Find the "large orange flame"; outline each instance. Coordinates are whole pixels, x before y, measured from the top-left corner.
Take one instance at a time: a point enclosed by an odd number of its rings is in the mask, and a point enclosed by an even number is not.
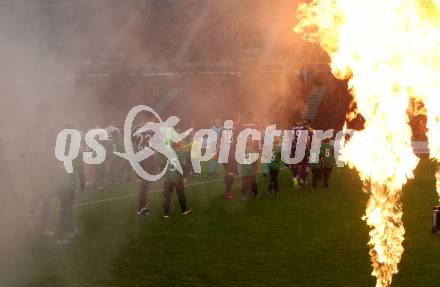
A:
[[[413,151],[411,141],[412,136],[408,114],[411,101],[423,102],[426,109],[429,144],[432,159],[440,160],[440,4],[440,0],[313,0],[308,4],[304,4],[299,7],[299,23],[295,31],[304,35],[305,39],[318,43],[330,55],[332,72],[338,79],[349,79],[349,88],[357,105],[357,110],[365,118],[365,129],[355,133],[342,151],[343,159],[352,167],[357,169],[364,184],[365,190],[371,194],[364,218],[371,228],[369,245],[372,260],[373,274],[377,279],[377,286],[390,286],[403,252],[404,229],[402,221],[402,209],[400,199],[402,187],[412,175],[418,161]],[[437,187],[440,197],[440,169],[437,174]]]

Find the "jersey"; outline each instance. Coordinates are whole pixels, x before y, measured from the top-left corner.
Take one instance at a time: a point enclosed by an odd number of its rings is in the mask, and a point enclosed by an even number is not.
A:
[[[101,145],[103,146],[106,151],[107,156],[108,155],[111,155],[112,153],[112,134],[107,131],[109,130],[103,129],[106,132],[107,136],[107,140],[100,140],[98,135],[95,135],[94,139]],[[97,166],[99,167],[102,171],[107,161],[107,157],[106,157],[105,161]],[[92,150],[93,156],[96,156],[96,151]],[[102,129],[101,127],[97,126],[96,129]]]
[[[322,165],[321,152],[319,151],[314,151],[316,150],[312,151],[311,150],[309,158],[310,160],[310,168],[313,169],[321,169]]]
[[[279,147],[274,147],[274,149],[272,152],[272,156],[271,161],[269,164],[269,168],[273,170],[279,170],[281,166],[281,148]]]
[[[235,173],[237,172],[237,168],[238,164],[236,160],[235,155],[237,143],[237,138],[240,131],[239,127],[235,126],[231,128],[233,129],[227,129],[227,131],[231,131],[232,135],[229,140],[230,140],[230,147],[227,162],[224,166],[226,171],[227,169],[230,173],[231,172],[235,171]]]
[[[334,153],[334,147],[330,144],[322,143],[320,148],[319,153],[315,151],[311,152],[310,157],[310,167],[313,169],[330,168],[332,168],[335,162]]]
[[[241,175],[244,176],[255,176],[258,168],[258,161],[256,161],[251,164],[241,164]],[[246,151],[247,153],[251,153],[256,152],[256,149],[250,148],[249,147]]]
[[[75,192],[77,188],[77,183],[79,179],[80,186],[83,188],[85,183],[84,178],[84,173],[83,164],[82,160],[78,157],[73,162],[73,173],[70,174],[66,172],[63,164],[61,163],[58,164],[59,172],[57,178],[57,184],[56,189],[59,195]]]
[[[246,129],[254,129],[260,132],[262,131],[256,122],[248,122],[250,123],[245,123],[243,124],[238,132],[237,137],[239,133],[240,132]],[[253,144],[252,145],[254,149],[262,150],[262,144],[261,140],[256,140],[258,141],[252,141]],[[251,142],[251,139],[248,139],[248,143]]]
[[[217,145],[219,144],[219,140],[221,137],[223,129],[223,127],[220,127],[214,126],[210,128],[212,129],[210,130],[212,130],[216,133],[217,137]]]
[[[334,153],[334,149],[333,145],[327,143],[323,143],[321,146],[321,157],[323,164],[324,167],[327,168],[331,168],[334,166],[335,160]]]
[[[115,155],[115,152],[123,152],[123,142],[121,137],[113,137],[110,141],[108,152],[110,154],[110,158],[111,162],[119,162],[121,158]]]
[[[121,133],[121,132],[119,128],[113,125],[108,126],[105,130],[108,132],[109,135],[109,138],[113,138],[113,135],[118,134],[120,137]]]
[[[299,162],[300,165],[301,163],[308,164],[310,153],[310,149],[312,140],[313,132],[303,125],[297,125],[291,128],[293,132],[293,138],[291,150],[291,157],[294,158],[296,153],[296,147],[299,142],[303,140],[299,137],[306,135],[304,136],[307,136],[306,141],[306,145],[304,158]],[[307,131],[306,133],[304,132]]]
[[[171,147],[172,143],[172,140],[175,134],[175,130],[169,127],[160,127],[160,131],[162,134],[166,146]]]
[[[241,175],[244,176],[252,176],[256,175],[256,168],[257,162],[256,162],[252,164],[241,164]]]
[[[33,189],[35,191],[43,194],[52,193],[54,189],[54,180],[53,175],[56,171],[58,162],[55,157],[55,152],[54,154],[56,139],[56,132],[50,125],[44,122],[38,122],[29,129],[25,137],[25,143],[24,156]]]
[[[188,137],[182,140],[182,149],[188,154],[192,153],[191,152],[192,147],[193,143],[192,138],[190,137]]]
[[[154,131],[148,130],[147,130],[139,135],[135,135],[135,133],[145,124],[140,124],[133,129],[132,134],[132,139],[133,147],[135,152],[139,152],[143,150],[145,148],[150,147],[150,141],[153,135],[154,135]],[[154,172],[155,166],[155,156],[151,156],[147,158],[140,162],[140,164],[144,170],[150,174]]]
[[[177,158],[170,159],[167,170],[165,174],[165,181],[168,182],[180,182],[186,175],[186,161],[187,163],[186,157],[186,153],[181,149],[177,150],[176,151]],[[182,174],[178,171],[173,163],[176,163],[178,160],[182,166],[182,168],[184,172],[184,174]]]

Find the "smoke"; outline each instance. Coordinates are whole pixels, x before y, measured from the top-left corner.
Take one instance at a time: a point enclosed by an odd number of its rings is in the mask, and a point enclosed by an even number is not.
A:
[[[54,1],[11,1],[1,3],[0,28],[0,62],[2,66],[0,73],[0,136],[4,142],[3,151],[0,157],[1,172],[0,203],[0,259],[2,284],[6,286],[30,286],[29,282],[23,282],[20,266],[25,258],[32,258],[32,254],[27,248],[34,237],[30,223],[37,218],[32,216],[32,201],[39,189],[30,180],[31,175],[39,170],[42,179],[55,176],[46,167],[52,160],[50,151],[45,158],[36,158],[34,142],[28,140],[34,131],[35,123],[43,118],[38,113],[38,107],[45,107],[44,121],[52,127],[55,132],[69,122],[78,126],[82,125],[83,107],[87,107],[89,116],[94,114],[98,103],[94,99],[93,92],[87,94],[87,105],[78,98],[75,81],[85,57],[78,45],[73,49],[65,48],[68,43],[81,43],[84,36],[79,30],[75,31],[69,28],[80,13],[78,6],[71,6],[62,0],[67,7],[60,9]],[[52,138],[46,138],[49,152],[54,143]]]
[[[0,135],[4,141],[4,158],[8,160],[12,185],[19,201],[8,195],[8,190],[1,190],[2,205],[13,207],[2,213],[1,227],[9,236],[0,237],[0,258],[14,258],[14,253],[31,238],[27,220],[34,191],[30,180],[28,161],[33,155],[29,148],[28,136],[39,119],[37,109],[43,103],[50,105],[51,112],[46,115],[46,121],[57,131],[69,123],[84,131],[99,125],[103,127],[113,122],[121,126],[126,114],[133,105],[144,104],[156,107],[172,88],[178,91],[174,99],[163,109],[162,117],[173,115],[181,117],[183,126],[210,127],[216,118],[235,119],[237,114],[242,115],[242,121],[257,121],[264,125],[275,123],[288,125],[293,117],[299,117],[304,109],[308,90],[313,83],[302,76],[300,69],[312,72],[322,57],[313,53],[291,29],[295,24],[292,16],[297,4],[286,1],[203,1],[193,0],[121,1],[78,0],[72,1],[32,1],[16,0],[0,3],[0,64]],[[304,60],[313,63],[304,69]],[[41,165],[47,164],[43,158]]]

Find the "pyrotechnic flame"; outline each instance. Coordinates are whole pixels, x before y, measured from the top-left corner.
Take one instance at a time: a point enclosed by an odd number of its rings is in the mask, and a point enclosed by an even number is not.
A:
[[[349,79],[349,88],[357,105],[357,112],[365,118],[365,129],[355,133],[349,142],[345,144],[342,154],[343,159],[352,167],[357,169],[367,191],[371,194],[364,218],[371,228],[369,245],[372,260],[373,274],[377,279],[377,286],[390,286],[403,252],[404,229],[402,221],[402,209],[400,199],[402,187],[412,175],[418,162],[411,145],[412,132],[409,123],[410,101],[423,102],[426,109],[429,145],[432,158],[440,161],[440,19],[439,0],[312,0],[310,4],[302,4],[299,9],[299,23],[295,31],[304,35],[305,39],[319,43],[331,57],[332,72],[338,79]],[[437,174],[437,187],[440,197],[440,169]]]

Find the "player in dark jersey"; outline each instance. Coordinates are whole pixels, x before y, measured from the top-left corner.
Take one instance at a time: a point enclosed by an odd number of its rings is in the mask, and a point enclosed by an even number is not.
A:
[[[239,166],[236,160],[235,155],[237,141],[237,137],[240,131],[241,127],[241,117],[238,113],[235,118],[234,125],[232,129],[232,136],[230,140],[231,143],[228,158],[228,162],[223,164],[224,174],[224,181],[226,186],[226,190],[224,196],[226,200],[232,200],[234,197],[232,192],[232,188],[235,176],[239,173]]]
[[[185,155],[186,162],[184,165],[186,166],[187,170],[187,174],[191,176],[195,176],[199,175],[195,173],[192,165],[191,158],[191,152],[194,142],[195,128],[193,123],[191,126],[192,130],[188,137],[184,138],[182,142],[182,150],[184,151]]]
[[[210,141],[206,143],[210,146],[214,146],[215,144],[215,155],[211,159],[209,162],[209,174],[218,176],[220,172],[220,166],[218,162],[218,157],[219,145],[218,141],[221,137],[222,129],[223,129],[221,120],[220,119],[216,119],[215,121],[215,125],[211,127],[211,131],[212,129],[216,134],[217,138],[216,139],[216,143]]]
[[[298,141],[298,137],[304,129],[304,127],[301,122],[302,121],[297,121],[293,127],[291,129],[293,133],[293,140],[291,150],[291,155],[292,159],[295,155],[296,151],[296,146]],[[292,177],[292,179],[294,187],[298,187],[299,181],[300,163],[295,163],[297,164],[290,164],[289,167],[291,171]]]
[[[321,148],[321,155],[323,175],[324,184],[325,188],[328,188],[330,176],[332,172],[332,169],[335,164],[334,150],[334,146],[330,143],[330,139],[326,139],[322,145]]]
[[[235,148],[236,142],[233,135],[233,137],[231,145],[231,149],[228,158],[228,162],[223,164],[224,174],[224,181],[226,186],[226,190],[224,195],[225,199],[230,200],[234,198],[232,191],[232,187],[233,185],[234,179],[238,172],[238,166],[235,157]]]
[[[224,179],[226,187],[225,196],[224,194],[225,199],[230,200],[234,199],[233,192],[232,194],[232,189],[234,178],[237,173],[237,164],[234,157],[233,159],[230,158],[227,163],[224,164]]]
[[[334,152],[334,148],[332,144],[330,144],[330,139],[325,139],[321,146],[319,151],[314,151],[311,155],[310,162],[311,160],[310,167],[312,170],[312,188],[316,190],[319,180],[323,179],[325,188],[328,188],[328,183],[333,167],[335,163]]]
[[[114,154],[116,152],[123,152],[123,141],[120,132],[115,129],[109,132],[110,136],[107,153],[109,157],[108,168],[110,179],[113,184],[116,184],[120,182],[122,177],[122,159]]]
[[[241,173],[242,177],[241,194],[242,192],[241,200],[246,200],[249,194],[251,194],[257,197],[259,196],[256,176],[258,168],[258,161],[253,162],[255,163],[249,164],[241,164]],[[246,153],[252,153],[258,151],[258,142],[247,142]]]
[[[321,152],[319,151],[312,151],[310,155],[310,168],[312,172],[312,189],[316,189],[318,185],[318,183],[322,178],[322,167]]]
[[[262,130],[260,125],[255,118],[250,119],[252,120],[248,120],[242,124],[237,132],[237,136],[242,131],[246,129],[253,129],[258,131],[263,134],[262,131]],[[252,148],[254,151],[255,152],[261,152],[263,142],[260,140],[256,140],[258,141],[253,141]],[[241,169],[239,169],[239,172],[241,172]],[[251,140],[250,138],[249,141]]]
[[[145,112],[141,114],[142,118],[142,122],[140,124],[133,128],[132,135],[132,140],[134,147],[135,152],[142,151],[144,148],[149,147],[151,137],[155,134],[152,130],[147,130],[141,134],[135,136],[135,133],[148,122],[153,122],[154,118]],[[149,214],[148,199],[148,191],[150,187],[150,182],[141,178],[140,181],[140,188],[138,204],[138,208],[137,215],[142,216],[146,216]],[[153,174],[155,171],[155,160],[154,156],[151,156],[140,162],[140,164],[144,170],[150,174]]]
[[[108,163],[106,159],[105,161],[99,164],[95,165],[94,166],[94,184],[93,184],[97,191],[101,191],[104,190],[104,187],[106,183],[106,175],[108,175]],[[110,140],[111,136],[108,131],[106,131],[108,135],[108,140],[99,140],[97,135],[95,139],[106,149],[108,155],[111,149],[111,142]],[[98,119],[98,123],[96,127],[98,129],[105,129],[104,119],[101,117]]]
[[[59,215],[59,220],[56,243],[61,245],[70,243],[70,239],[79,234],[79,229],[74,227],[73,218],[73,207],[75,200],[77,187],[77,181],[79,184],[79,190],[83,193],[85,186],[85,182],[83,164],[82,160],[78,157],[73,162],[73,174],[66,173],[63,164],[59,163],[58,165],[56,191],[60,202]],[[74,127],[67,123],[66,128],[74,129]],[[70,138],[66,145],[70,147]]]
[[[267,196],[271,196],[275,193],[279,193],[279,189],[278,176],[281,165],[282,160],[281,159],[281,148],[280,143],[278,138],[275,138],[274,143],[274,145],[272,153],[271,161],[268,165],[270,178],[269,181],[268,191],[266,194]]]
[[[187,161],[185,158],[186,153],[182,148],[182,143],[172,143],[172,147],[176,153],[176,157],[169,159],[169,163],[165,174],[164,181],[164,202],[163,206],[164,210],[164,218],[169,218],[170,216],[171,197],[174,189],[176,192],[181,209],[182,215],[187,215],[192,212],[192,209],[187,207],[186,202],[185,192],[184,191],[186,183],[186,178],[188,169],[186,166]],[[177,170],[176,165],[178,162],[182,167],[183,175]]]
[[[302,187],[305,185],[308,174],[309,159],[311,143],[313,132],[311,130],[307,121],[298,121],[296,125],[291,128],[294,133],[294,138],[291,151],[291,156],[294,157],[296,152],[296,147],[299,142],[305,140],[300,138],[300,136],[307,136],[306,143],[305,154],[302,160],[296,164],[291,164],[290,167],[292,174],[293,183],[295,188]]]
[[[303,121],[303,125],[304,127],[307,131],[307,137],[306,150],[304,159],[301,164],[302,168],[300,176],[300,182],[304,185],[306,182],[308,177],[309,171],[309,161],[310,155],[313,136],[314,131],[312,127],[311,126],[311,120],[307,119]]]
[[[38,114],[38,120],[27,133],[25,140],[24,157],[28,170],[28,174],[30,181],[32,192],[32,197],[30,206],[31,224],[37,233],[41,233],[47,236],[56,234],[49,230],[49,221],[51,200],[56,197],[55,184],[53,176],[56,172],[58,162],[55,157],[54,153],[56,138],[56,134],[55,130],[50,124],[51,106],[47,103],[43,103],[38,106],[37,112]]]

